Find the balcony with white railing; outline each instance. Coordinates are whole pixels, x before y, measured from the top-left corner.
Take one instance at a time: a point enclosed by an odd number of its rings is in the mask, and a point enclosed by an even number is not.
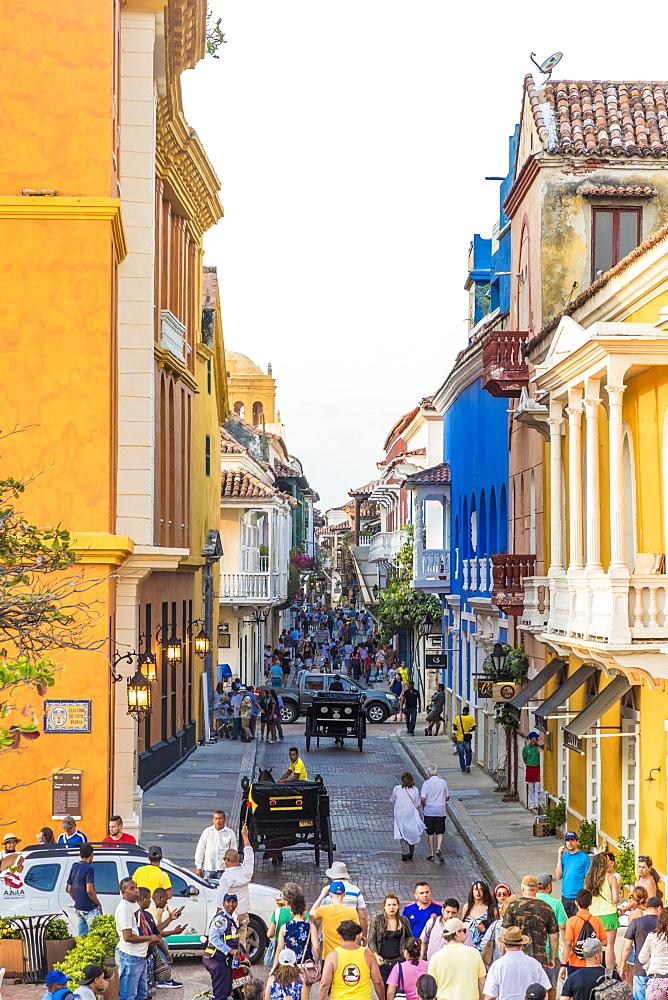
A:
[[[369,545],[368,562],[390,562],[399,552],[407,540],[408,536],[406,529],[401,529],[391,532],[377,532],[370,540]]]
[[[523,579],[524,595],[524,602],[521,620],[519,626],[522,630],[534,633],[543,631],[547,624],[549,617],[550,601],[549,582],[547,577],[531,576]]]
[[[450,580],[450,553],[442,549],[424,549],[418,546],[414,555],[413,572],[413,578],[410,585],[415,589],[433,592],[444,592],[449,590]]]

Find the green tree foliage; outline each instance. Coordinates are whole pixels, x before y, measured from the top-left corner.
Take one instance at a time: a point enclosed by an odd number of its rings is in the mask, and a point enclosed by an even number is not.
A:
[[[0,647],[0,753],[19,749],[23,742],[38,738],[37,716],[29,704],[18,704],[22,689],[33,688],[42,698],[55,681],[56,663],[42,655],[47,651],[62,648],[96,648],[86,644],[86,635],[93,613],[90,602],[85,601],[83,594],[93,584],[84,580],[81,570],[75,566],[78,556],[70,546],[70,534],[59,526],[40,528],[30,523],[18,509],[18,504],[28,485],[11,477],[0,481],[0,643],[6,642],[8,647]]]
[[[207,53],[216,59],[220,59],[219,49],[222,44],[226,44],[226,40],[221,28],[222,18],[218,18],[214,23],[212,11],[208,11],[206,21],[206,49]]]
[[[413,553],[412,526],[408,526],[409,538],[400,550],[395,560],[395,573],[388,586],[379,596],[377,617],[379,624],[379,637],[381,643],[388,643],[403,628],[415,628],[428,617],[435,621],[441,619],[441,603],[437,597],[411,588]]]

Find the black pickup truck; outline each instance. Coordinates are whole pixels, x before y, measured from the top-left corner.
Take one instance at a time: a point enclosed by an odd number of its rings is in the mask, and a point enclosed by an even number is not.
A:
[[[283,699],[282,722],[291,724],[302,715],[311,704],[314,692],[328,692],[333,678],[333,674],[308,671],[303,671],[299,674],[298,685],[275,689]],[[351,678],[340,676],[344,691],[362,695],[368,721],[374,723],[383,723],[390,715],[397,714],[399,707],[398,699],[390,693],[374,691],[370,688],[365,688]]]

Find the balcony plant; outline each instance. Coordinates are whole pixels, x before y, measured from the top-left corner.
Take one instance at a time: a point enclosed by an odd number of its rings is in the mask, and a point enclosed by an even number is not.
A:
[[[529,667],[529,660],[522,644],[514,648],[507,643],[502,646],[506,655],[502,669],[497,669],[491,654],[486,658],[483,664],[483,669],[490,679],[495,682],[510,681],[517,684],[525,684]]]

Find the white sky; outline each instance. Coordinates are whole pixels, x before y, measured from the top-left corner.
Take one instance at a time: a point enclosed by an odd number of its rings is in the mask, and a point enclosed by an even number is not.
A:
[[[507,142],[519,115],[523,74],[533,69],[528,53],[536,51],[539,62],[555,50],[565,51],[555,79],[667,79],[664,6],[645,4],[638,19],[622,4],[458,3],[422,0],[210,0],[227,38],[218,61],[209,57],[183,77],[184,107],[220,178],[225,217],[205,238],[206,263],[218,266],[226,347],[248,355],[264,369],[271,360],[289,450],[300,457],[323,510],[347,500],[347,490],[375,477],[385,435],[397,417],[439,386],[466,337],[466,264],[468,244],[475,232],[489,237],[498,209],[498,183],[483,180],[506,172]]]

